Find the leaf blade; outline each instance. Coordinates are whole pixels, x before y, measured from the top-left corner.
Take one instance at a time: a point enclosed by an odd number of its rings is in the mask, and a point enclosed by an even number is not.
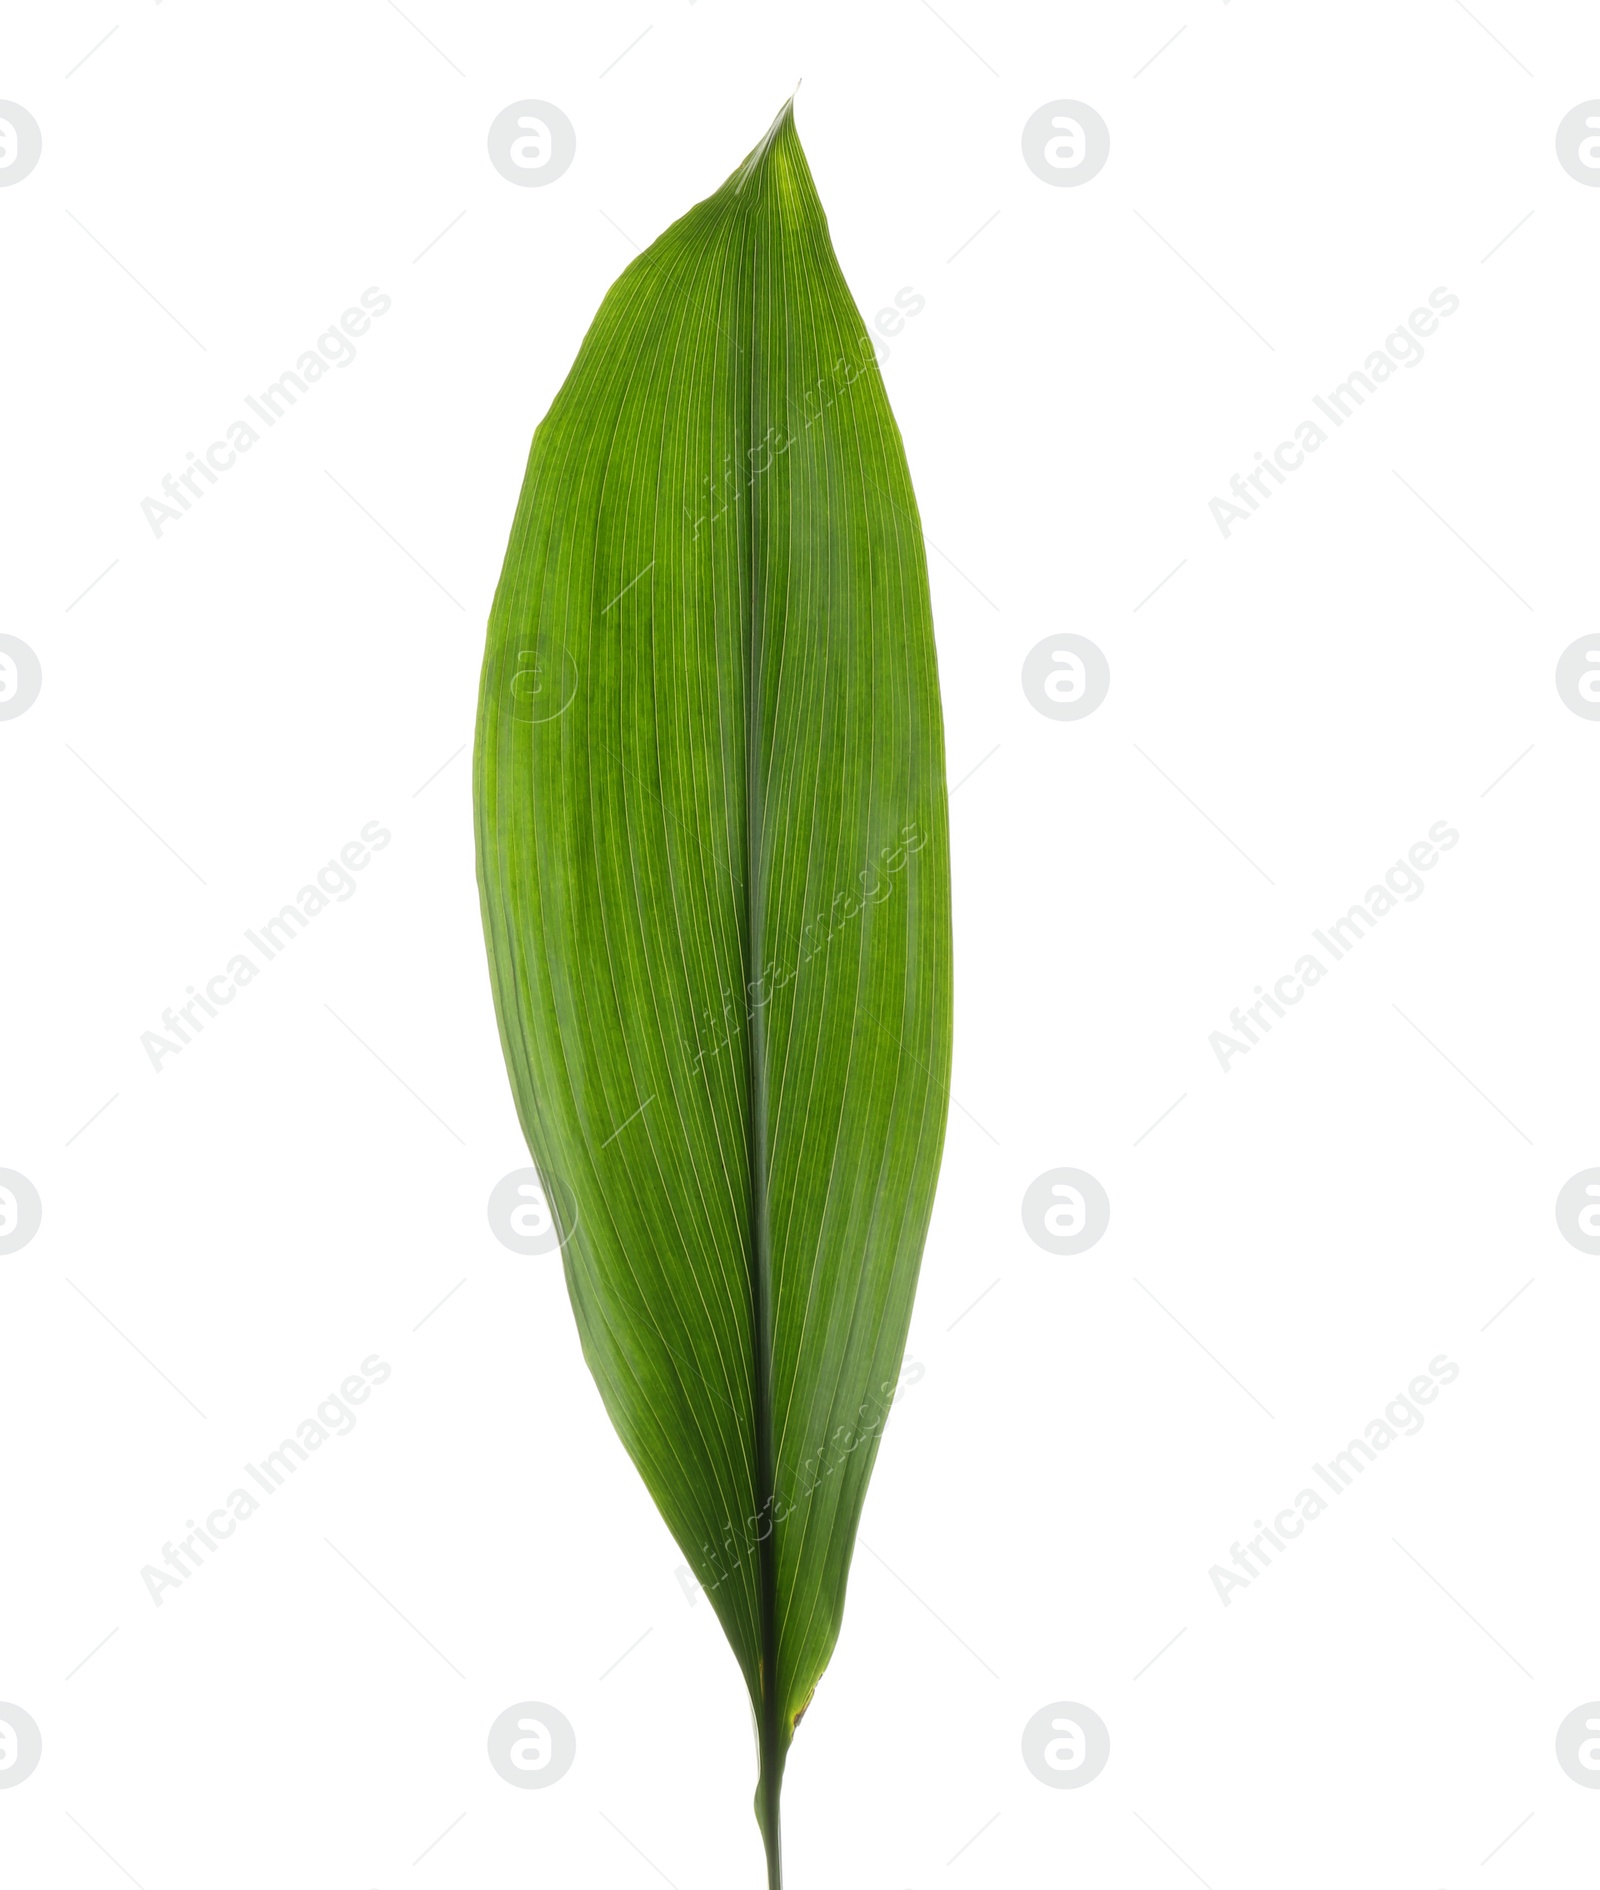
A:
[[[719,1614],[757,1710],[764,1773],[757,1809],[775,1859],[778,1785],[793,1726],[833,1652],[860,1509],[901,1358],[942,1145],[950,1054],[951,943],[942,727],[923,541],[900,437],[787,108],[741,168],[630,265],[610,292],[534,442],[486,643],[475,765],[479,876],[497,1017],[522,1125],[564,1227],[563,1263],[585,1353],[613,1422]]]

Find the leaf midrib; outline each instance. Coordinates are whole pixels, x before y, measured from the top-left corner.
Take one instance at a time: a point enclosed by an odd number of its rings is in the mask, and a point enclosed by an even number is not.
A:
[[[764,640],[760,614],[758,484],[752,480],[745,526],[745,619],[744,704],[745,792],[744,855],[744,944],[740,1004],[746,1011],[746,1132],[748,1140],[757,1549],[760,1712],[760,1790],[765,1796],[775,1851],[783,1751],[781,1717],[775,1504],[775,1432],[772,1407],[773,1308],[770,1222],[767,1199],[768,1113],[764,1004],[750,1001],[752,976],[758,978],[764,950],[764,776],[760,741]],[[760,221],[752,217],[749,247],[751,278],[746,441],[757,438],[759,336],[761,312]],[[753,167],[762,191],[771,187],[758,159]],[[762,157],[782,122],[782,114],[759,151]],[[769,1853],[771,1868],[781,1868]]]

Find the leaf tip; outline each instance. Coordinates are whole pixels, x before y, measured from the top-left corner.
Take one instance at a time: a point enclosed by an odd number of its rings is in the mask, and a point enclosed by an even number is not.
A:
[[[737,173],[734,186],[735,194],[741,193],[745,184],[757,170],[782,134],[793,129],[795,96],[802,81],[797,80],[795,89],[781,107],[765,134],[749,154]]]

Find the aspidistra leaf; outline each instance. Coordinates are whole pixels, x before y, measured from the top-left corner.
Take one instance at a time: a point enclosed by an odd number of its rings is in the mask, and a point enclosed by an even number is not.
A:
[[[757,1810],[778,1884],[778,1791],[792,1731],[834,1649],[863,1499],[901,1361],[944,1137],[951,1044],[950,896],[943,735],[924,547],[902,442],[795,130],[791,105],[728,181],[636,258],[609,292],[533,443],[488,631],[475,754],[478,871],[497,1017],[520,1120],[563,1234],[565,1272],[586,1358],[614,1424],[720,1619],[749,1687],[761,1747]]]

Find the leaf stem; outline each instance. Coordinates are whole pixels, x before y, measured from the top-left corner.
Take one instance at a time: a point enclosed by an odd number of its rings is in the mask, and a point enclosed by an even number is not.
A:
[[[768,1890],[782,1890],[780,1799],[784,1756],[777,1739],[777,1703],[774,1695],[769,1712],[764,1702],[763,1721],[760,1738],[761,1756],[757,1800],[757,1815],[761,1828],[766,1855]]]

